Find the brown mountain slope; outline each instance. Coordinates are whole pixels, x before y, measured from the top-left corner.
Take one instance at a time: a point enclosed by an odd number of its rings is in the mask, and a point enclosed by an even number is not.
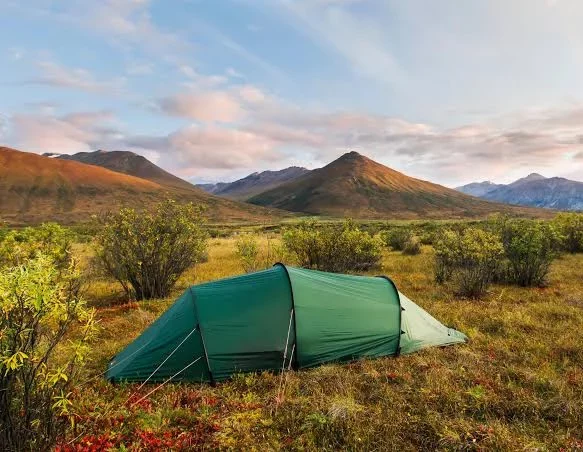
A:
[[[409,177],[359,154],[355,152],[350,152],[322,168],[313,171],[295,180],[251,198],[249,202],[259,205],[274,207],[297,212],[338,217],[347,216],[358,218],[395,218],[399,219],[481,217],[494,212],[506,212],[543,217],[545,213],[537,209],[518,208],[484,201],[451,189],[429,182]]]
[[[154,203],[170,198],[182,202],[193,202],[207,206],[207,214],[212,221],[261,221],[276,217],[282,216],[282,212],[262,208],[209,195],[194,187],[185,189],[177,187],[165,186],[155,182],[116,172],[100,167],[63,159],[51,158],[0,146],[0,219],[15,224],[26,224],[47,221],[58,221],[64,223],[87,221],[92,214],[118,209],[123,206],[146,208]]]
[[[134,176],[155,182],[161,185],[175,187],[185,189],[197,189],[194,185],[169,173],[148,160],[144,157],[129,151],[110,151],[99,150],[92,152],[81,152],[71,155],[63,154],[56,158],[71,160],[87,164],[99,166],[118,172]]]

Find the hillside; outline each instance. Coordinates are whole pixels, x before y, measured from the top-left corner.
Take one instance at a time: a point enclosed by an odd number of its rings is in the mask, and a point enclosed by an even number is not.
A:
[[[335,216],[349,216],[357,218],[400,218],[404,219],[431,218],[480,217],[491,213],[504,211],[536,216],[542,213],[531,209],[518,209],[484,201],[436,184],[410,177],[376,162],[355,152],[350,152],[322,168],[313,171],[295,180],[253,197],[249,201],[258,205],[274,207],[297,212]]]
[[[296,179],[308,173],[308,169],[300,167],[290,167],[277,171],[266,171],[253,173],[246,177],[230,183],[221,182],[216,184],[201,184],[196,186],[210,193],[236,200],[246,200],[265,191],[273,189],[285,183]]]
[[[583,210],[583,182],[574,181],[558,177],[547,178],[537,173],[532,173],[509,184],[494,184],[490,182],[474,183],[456,188],[456,190],[488,200],[507,204],[527,206],[542,208],[550,208],[560,210]]]
[[[211,221],[261,221],[286,215],[282,212],[270,210],[209,195],[193,186],[186,188],[162,184],[99,167],[65,159],[47,157],[0,146],[0,218],[13,224],[27,224],[45,221],[58,221],[64,223],[88,221],[92,215],[126,206],[145,208],[154,203],[170,198],[183,202],[192,202],[208,206],[207,214]]]
[[[63,154],[55,158],[71,160],[83,163],[103,167],[110,170],[134,176],[155,182],[161,185],[187,189],[194,189],[193,185],[169,173],[151,162],[142,156],[128,151],[109,151],[99,150],[92,152],[82,152],[71,155]]]

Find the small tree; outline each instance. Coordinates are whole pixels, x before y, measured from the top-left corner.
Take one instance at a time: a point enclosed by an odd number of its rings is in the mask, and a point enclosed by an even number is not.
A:
[[[558,215],[553,219],[552,224],[561,236],[561,243],[564,250],[571,253],[583,252],[583,214],[579,213],[574,213],[562,213]]]
[[[545,285],[552,261],[557,257],[560,246],[561,238],[552,224],[532,220],[518,219],[510,219],[502,217],[497,220],[497,226],[502,242],[506,259],[503,265],[501,279],[523,286],[540,286]]]
[[[496,235],[479,229],[469,228],[457,231],[446,230],[435,245],[435,276],[438,283],[451,282],[456,293],[466,297],[477,298],[485,294],[491,281],[492,275],[503,253],[502,245]]]
[[[260,266],[259,253],[259,249],[258,244],[255,238],[248,234],[246,234],[239,237],[236,242],[236,254],[240,261],[246,273],[253,272],[258,270]]]
[[[167,201],[159,204],[151,213],[137,212],[133,209],[122,209],[119,213],[106,216],[102,221],[103,227],[97,238],[97,257],[104,269],[120,283],[128,296],[139,300],[166,297],[177,280],[184,271],[204,258],[207,244],[207,234],[203,227],[204,221],[201,208],[190,204],[180,205],[173,201]]]
[[[263,249],[260,247],[256,237],[250,234],[244,234],[239,237],[236,242],[236,255],[243,267],[244,271],[248,273],[267,268],[278,262],[283,262],[287,260],[287,255],[284,247],[274,242],[268,234],[267,239],[267,246]]]
[[[88,309],[79,295],[79,274],[73,261],[67,268],[58,270],[51,259],[41,254],[33,259],[15,267],[4,268],[0,273],[0,450],[49,450],[67,427],[72,403],[70,397],[85,359],[88,341],[92,338],[96,330],[93,311]],[[67,340],[68,353],[59,353],[59,360],[55,359],[55,355],[64,348],[65,336],[76,326],[77,334]]]
[[[405,243],[403,248],[402,253],[406,255],[416,255],[421,253],[421,240],[416,236],[411,236]]]
[[[413,238],[413,234],[411,230],[407,228],[401,227],[396,227],[384,232],[383,237],[386,245],[395,251],[403,251],[408,241]]]
[[[283,238],[284,247],[301,267],[333,272],[363,271],[373,268],[379,264],[382,254],[382,241],[378,235],[373,236],[359,229],[354,222],[347,220],[342,226],[321,225],[311,219],[291,228],[284,233]]]

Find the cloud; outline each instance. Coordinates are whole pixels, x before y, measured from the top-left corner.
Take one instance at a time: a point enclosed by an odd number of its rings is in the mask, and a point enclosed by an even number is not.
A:
[[[251,85],[236,85],[222,89],[204,90],[202,85],[194,83],[191,89],[158,100],[156,104],[161,111],[172,116],[181,117],[203,122],[219,122],[228,123],[239,122],[249,117],[251,110],[258,110],[272,102],[272,98],[258,87]],[[192,85],[186,84],[187,88]]]
[[[412,176],[454,186],[476,180],[488,179],[506,183],[530,172],[569,176],[583,169],[583,144],[581,128],[570,120],[578,115],[579,106],[575,105],[568,108],[517,114],[515,119],[500,127],[496,120],[470,124],[448,129],[429,124],[413,122],[400,118],[356,112],[317,112],[291,105],[261,92],[264,96],[241,95],[240,86],[230,90],[183,94],[166,99],[162,107],[174,114],[190,118],[199,122],[156,135],[128,133],[118,128],[115,117],[108,111],[76,112],[61,116],[47,115],[16,115],[9,121],[8,140],[37,152],[74,152],[99,148],[132,150],[149,156],[166,169],[184,176],[218,180],[245,174],[260,169],[277,169],[297,163],[301,155],[303,164],[313,167],[324,165],[348,150],[356,150],[378,161]],[[566,119],[562,125],[557,118]]]
[[[351,4],[360,2],[356,0],[301,0],[297,1],[289,0],[280,0],[272,4],[277,6],[284,17],[301,32],[313,39],[314,43],[343,57],[351,70],[357,74],[384,84],[404,84],[407,79],[403,69],[400,65],[387,44],[390,40],[384,30],[384,25],[370,17],[356,14],[347,7]]]
[[[185,175],[199,174],[206,169],[235,169],[256,167],[266,161],[275,164],[281,159],[281,155],[275,151],[275,142],[268,137],[248,131],[233,129],[211,125],[207,126],[199,126],[191,125],[177,130],[166,136],[138,136],[127,138],[126,143],[132,147],[159,151],[161,162],[166,163],[171,162],[174,168],[179,168],[178,172]]]
[[[95,149],[110,141],[112,137],[120,137],[111,126],[114,116],[110,111],[100,111],[98,112],[78,112],[62,116],[29,114],[19,114],[12,116],[11,121],[10,140],[16,147],[41,153],[46,152],[71,153]]]
[[[175,95],[159,100],[158,104],[160,109],[167,114],[174,116],[183,117],[200,121],[234,122],[240,119],[244,116],[245,112],[238,99],[226,92],[222,91],[209,91],[207,92],[195,92]]]
[[[125,79],[123,77],[105,81],[96,79],[90,71],[80,68],[68,68],[51,61],[42,61],[38,63],[38,67],[41,72],[41,76],[24,82],[27,84],[35,84],[76,89],[89,92],[101,93],[106,92],[113,93],[121,90],[125,84]]]

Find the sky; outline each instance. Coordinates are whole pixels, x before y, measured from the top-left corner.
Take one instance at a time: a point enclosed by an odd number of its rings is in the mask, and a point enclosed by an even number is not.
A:
[[[317,168],[352,150],[412,176],[451,186],[485,180],[506,183],[533,172],[583,181],[583,2],[579,0],[59,0],[0,0],[0,144],[31,152],[72,153],[99,149],[129,150],[143,155],[168,171],[195,182],[231,181],[255,171],[284,168],[293,165]]]

